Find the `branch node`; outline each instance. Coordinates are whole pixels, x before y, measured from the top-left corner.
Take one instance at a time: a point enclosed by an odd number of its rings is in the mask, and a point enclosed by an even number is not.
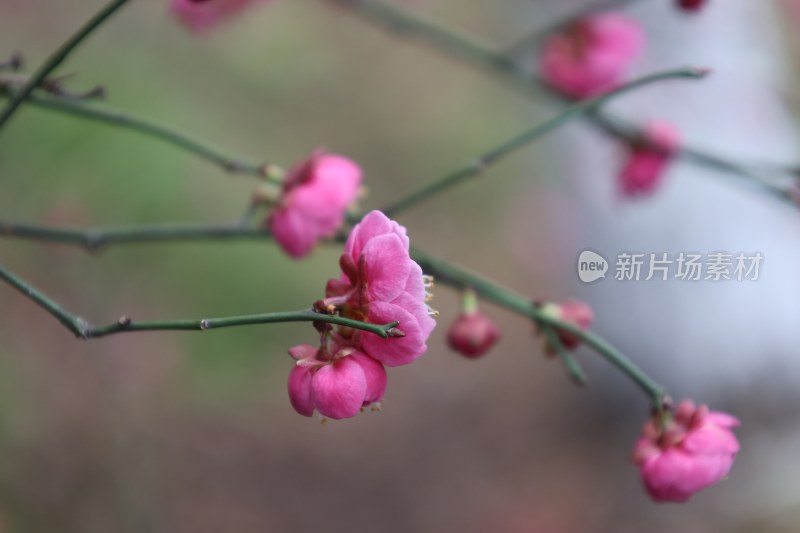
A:
[[[200,329],[204,331],[210,329],[211,325],[208,319],[202,319],[200,322]]]
[[[392,327],[388,329],[387,328],[386,333],[389,338],[401,338],[406,336],[406,335],[403,331],[396,327]]]

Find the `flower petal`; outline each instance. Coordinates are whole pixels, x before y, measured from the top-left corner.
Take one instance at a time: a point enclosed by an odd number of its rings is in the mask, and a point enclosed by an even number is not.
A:
[[[313,375],[311,382],[311,400],[318,411],[323,415],[333,419],[340,419],[353,417],[358,413],[363,404],[367,389],[366,377],[362,368],[357,362],[349,357],[345,357],[321,368]]]

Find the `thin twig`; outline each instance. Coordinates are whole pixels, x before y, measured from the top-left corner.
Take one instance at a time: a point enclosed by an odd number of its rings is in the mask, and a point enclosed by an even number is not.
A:
[[[457,170],[424,185],[415,191],[385,207],[382,211],[390,217],[411,206],[481,173],[489,166],[531,142],[552,131],[575,117],[594,111],[611,99],[646,85],[660,81],[678,78],[698,79],[705,75],[705,71],[694,69],[678,69],[653,74],[630,82],[600,96],[574,103],[559,114],[533,127],[490,150],[476,160]]]
[[[454,30],[437,21],[422,16],[402,7],[378,0],[322,0],[347,8],[367,21],[396,32],[403,36],[414,37],[451,57],[500,75],[516,89],[528,95],[548,94],[561,101],[570,101],[565,97],[552,90],[528,68],[523,68],[512,58],[476,39]],[[790,198],[782,188],[763,179],[762,172],[767,168],[774,169],[777,173],[797,177],[798,165],[761,165],[757,168],[750,169],[748,165],[717,156],[693,147],[684,146],[674,151],[675,155],[708,167],[745,178],[770,194],[785,200]],[[625,141],[649,144],[651,148],[658,149],[657,145],[650,142],[641,129],[607,113],[592,115],[591,120],[595,125]]]
[[[261,240],[271,239],[271,232],[266,228],[252,228],[239,225],[161,225],[108,228],[91,228],[87,229],[63,228],[6,221],[0,221],[0,237],[24,239],[79,246],[89,251],[99,251],[111,245],[122,244],[160,243],[186,241]]]
[[[73,99],[34,93],[27,100],[28,104],[42,108],[135,131],[168,143],[208,161],[228,172],[253,175],[275,181],[282,171],[276,166],[251,160],[228,152],[215,146],[208,142],[148,120],[106,106]],[[0,84],[0,97],[20,94],[7,85]]]
[[[402,324],[396,321],[388,324],[371,324],[334,315],[319,313],[311,309],[295,311],[212,318],[136,322],[127,317],[122,317],[116,322],[102,326],[94,326],[82,318],[66,310],[52,299],[12,272],[0,265],[0,278],[39,306],[55,318],[78,338],[87,340],[125,332],[158,331],[176,331],[183,330],[196,331],[248,325],[294,322],[321,322],[345,326],[373,333],[384,338],[402,336]]]
[[[0,131],[23,102],[69,55],[87,37],[129,0],[113,0],[103,8],[55,51],[40,68],[36,70],[28,81],[10,100],[0,112]]]

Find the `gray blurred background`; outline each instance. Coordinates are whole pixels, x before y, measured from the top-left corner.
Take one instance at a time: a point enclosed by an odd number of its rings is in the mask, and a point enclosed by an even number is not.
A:
[[[34,305],[6,287],[0,287],[0,518],[1,531],[136,532],[436,531],[441,532],[800,532],[800,441],[797,345],[800,216],[785,204],[737,186],[732,177],[678,163],[654,197],[626,203],[614,191],[621,147],[580,122],[500,163],[484,177],[400,215],[415,244],[539,299],[583,297],[598,309],[597,328],[680,397],[691,397],[742,417],[742,452],[729,480],[680,506],[652,504],[627,459],[648,408],[633,386],[587,351],[578,352],[591,378],[585,391],[572,386],[556,362],[545,359],[529,322],[486,305],[505,333],[501,345],[480,361],[465,361],[445,348],[443,335],[459,304],[458,295],[439,285],[433,305],[443,314],[426,355],[412,365],[391,370],[383,411],[324,426],[293,413],[285,391],[291,345],[315,340],[309,325],[260,326],[204,333],[141,333],[81,343]],[[370,194],[363,207],[378,207],[558,111],[552,102],[527,99],[487,76],[410,41],[372,27],[319,0],[284,0],[261,6],[201,37],[190,34],[169,15],[165,0],[138,0],[125,8],[70,59],[61,72],[76,72],[73,88],[105,85],[110,104],[202,136],[236,152],[288,166],[320,145],[361,162]],[[146,137],[25,107],[3,133],[0,145],[0,218],[72,226],[233,220],[241,215],[255,184]],[[698,64],[716,69],[709,81],[654,86],[613,105],[633,119],[662,118],[678,124],[689,141],[738,158],[798,162],[792,108],[796,99],[797,19],[787,18],[790,1],[715,0],[696,18],[678,14],[666,0],[649,0],[629,10],[647,29],[650,47],[635,72]],[[326,280],[337,273],[337,247],[320,248],[305,262],[292,262],[271,243],[133,245],[94,255],[63,247],[0,239],[0,260],[76,312],[99,324],[120,317],[163,319],[263,312],[302,308],[321,296]],[[573,269],[577,253],[587,246],[603,252],[760,251],[766,256],[761,280],[754,283],[620,283],[609,280],[580,287]],[[0,0],[0,56],[20,50],[32,68],[103,4],[98,1]],[[558,18],[581,2],[420,0],[403,4],[500,45]]]

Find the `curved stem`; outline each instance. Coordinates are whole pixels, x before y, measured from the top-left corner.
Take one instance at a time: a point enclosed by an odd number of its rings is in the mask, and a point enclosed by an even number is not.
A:
[[[12,272],[0,265],[0,278],[46,311],[79,338],[87,340],[125,332],[190,330],[197,331],[229,327],[260,324],[294,322],[322,322],[350,327],[376,334],[384,338],[402,336],[402,325],[398,322],[380,325],[367,323],[338,316],[318,313],[311,309],[295,311],[257,314],[213,318],[134,322],[126,317],[120,318],[117,322],[102,326],[94,326],[82,318],[66,310],[49,297]]]
[[[433,275],[436,280],[460,288],[471,288],[486,300],[517,313],[530,318],[536,322],[570,333],[578,337],[588,346],[625,374],[630,379],[649,397],[654,407],[659,407],[665,394],[664,388],[615,348],[595,333],[582,329],[571,323],[555,319],[541,312],[533,302],[514,292],[498,285],[478,275],[435,258],[412,246],[411,251],[412,258],[422,267],[425,272]]]
[[[57,68],[80,43],[129,0],[113,0],[96,14],[83,26],[56,50],[32,76],[24,86],[17,92],[0,112],[0,130],[22,103],[33,91],[40,84],[46,79],[51,72]]]
[[[487,152],[464,167],[433,181],[386,207],[382,210],[387,216],[391,216],[421,201],[452,187],[469,178],[478,175],[489,166],[567,122],[574,117],[594,111],[611,99],[646,85],[660,81],[679,78],[696,79],[702,78],[707,72],[698,69],[684,68],[661,72],[643,77],[621,86],[600,96],[574,103],[565,110],[553,117],[512,138]]]
[[[86,119],[100,122],[141,133],[165,142],[208,161],[229,172],[253,175],[277,181],[280,175],[281,169],[275,166],[250,160],[216,147],[205,141],[145,119],[105,106],[78,100],[32,93],[27,99],[27,103],[44,109],[55,111]],[[20,93],[7,86],[0,87],[0,95],[16,97]]]

